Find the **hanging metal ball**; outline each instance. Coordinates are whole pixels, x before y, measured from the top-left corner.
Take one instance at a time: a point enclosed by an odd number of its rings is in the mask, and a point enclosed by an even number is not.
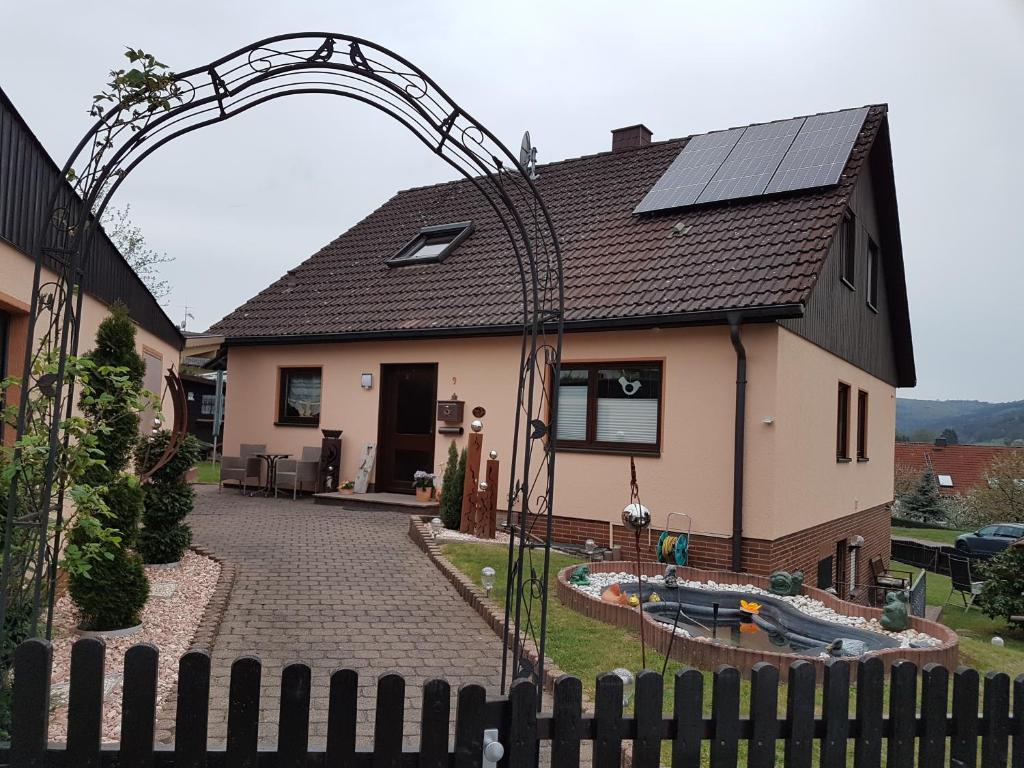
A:
[[[495,450],[491,450],[489,453],[489,458],[495,461],[498,457],[498,452]]]
[[[470,427],[473,432],[478,433],[482,431],[483,425],[482,421],[478,419],[474,419],[471,423]]]
[[[630,503],[622,510],[622,521],[624,526],[633,531],[638,531],[647,528],[651,523],[651,514],[649,509],[645,506],[634,503]]]

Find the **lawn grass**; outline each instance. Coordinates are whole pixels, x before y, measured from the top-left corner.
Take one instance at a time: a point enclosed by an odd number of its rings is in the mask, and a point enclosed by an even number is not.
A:
[[[196,484],[219,484],[220,468],[219,463],[214,463],[210,461],[202,461],[197,465],[198,473]]]
[[[955,594],[943,610],[939,621],[957,632],[960,637],[960,663],[977,669],[983,676],[986,671],[1006,672],[1011,678],[1024,673],[1024,633],[1020,629],[1008,626],[1004,621],[990,619],[975,606],[965,613],[959,594]],[[944,605],[951,591],[951,579],[947,576],[929,572],[926,577],[926,602],[930,605]],[[916,573],[922,569],[894,561],[891,567]],[[993,636],[1002,637],[1005,644],[1002,648],[992,645],[991,640]]]
[[[891,527],[891,536],[911,538],[921,540],[932,541],[952,546],[958,536],[967,531],[952,529],[919,528]]]

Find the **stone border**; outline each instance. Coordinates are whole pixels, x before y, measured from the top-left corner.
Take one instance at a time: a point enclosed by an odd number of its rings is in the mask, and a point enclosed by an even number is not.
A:
[[[410,515],[409,537],[428,557],[452,584],[463,598],[488,624],[500,638],[505,638],[504,609],[489,599],[484,590],[443,556],[437,543],[430,531],[429,520],[432,516]],[[556,680],[566,674],[546,655],[544,661],[544,689],[551,691]],[[528,638],[525,642],[525,653],[535,665],[539,656],[536,647]],[[588,708],[585,701],[583,707]]]
[[[199,546],[190,546],[193,551],[216,562],[221,566],[216,587],[207,604],[200,622],[192,638],[191,649],[204,649],[211,652],[227,609],[236,574],[234,565],[208,550]]]
[[[800,659],[814,663],[819,679],[824,675],[825,661],[817,657],[738,648],[677,635],[672,646],[672,658],[703,670],[710,670],[724,664],[735,666],[747,677],[755,663],[767,662],[778,668],[784,680],[792,663]],[[912,628],[943,640],[942,645],[920,649],[896,648],[873,652],[883,661],[887,670],[895,662],[902,659],[912,660],[921,667],[928,663],[937,663],[951,670],[957,668],[959,636],[946,626],[919,617],[911,617]],[[637,611],[632,607],[605,602],[573,587],[568,582],[569,575],[575,566],[568,566],[557,573],[557,594],[563,604],[587,616],[618,626],[635,630],[637,625]],[[684,580],[714,581],[724,584],[750,584],[768,590],[769,577],[729,571],[713,571],[677,566],[677,575]],[[878,618],[883,613],[880,609],[848,602],[816,588],[804,586],[802,594],[819,601],[840,613],[867,618]],[[646,639],[650,646],[663,655],[667,652],[672,633],[671,629],[644,613]],[[586,563],[592,572],[633,572],[637,564],[626,561]],[[649,576],[660,576],[665,566],[657,563],[641,563],[642,574]],[[851,665],[852,677],[856,672],[856,665]]]

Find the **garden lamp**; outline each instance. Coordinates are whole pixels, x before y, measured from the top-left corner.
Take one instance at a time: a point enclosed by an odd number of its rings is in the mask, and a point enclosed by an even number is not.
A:
[[[481,584],[484,588],[488,597],[495,584],[495,579],[496,573],[494,567],[486,566],[481,569]]]
[[[622,680],[623,686],[622,697],[623,695],[623,707],[628,706],[633,696],[635,688],[635,679],[633,673],[624,668],[616,668],[610,673],[617,676]]]
[[[438,537],[443,527],[443,521],[438,517],[434,517],[430,522],[430,527],[434,538]]]

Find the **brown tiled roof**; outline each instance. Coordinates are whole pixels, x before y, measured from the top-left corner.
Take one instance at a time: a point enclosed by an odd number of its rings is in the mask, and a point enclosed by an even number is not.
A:
[[[940,494],[949,496],[966,493],[986,483],[985,476],[995,459],[1004,452],[1018,449],[999,446],[953,444],[942,447],[929,443],[897,442],[895,446],[895,465],[912,468],[921,471],[931,467],[935,475],[949,475],[954,483],[952,487],[940,487]]]
[[[567,328],[578,324],[599,326],[636,318],[694,315],[713,320],[726,310],[772,308],[781,316],[798,316],[825,259],[831,237],[844,210],[858,174],[885,119],[885,106],[872,106],[838,186],[643,216],[631,211],[686,144],[686,138],[541,165],[537,184],[552,216],[563,250]],[[399,192],[373,213],[209,329],[233,340],[323,335],[338,338],[377,334],[410,335],[514,327],[519,321],[519,286],[507,237],[487,203],[467,179]],[[475,232],[443,262],[390,268],[384,264],[423,227],[467,220],[475,222]],[[685,226],[683,235],[672,233],[677,224]]]

